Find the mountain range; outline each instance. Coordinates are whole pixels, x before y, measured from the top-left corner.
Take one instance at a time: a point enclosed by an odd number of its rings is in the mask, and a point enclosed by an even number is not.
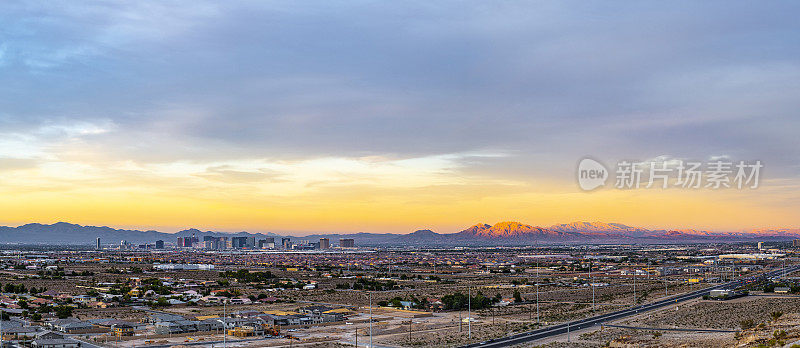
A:
[[[302,240],[315,241],[321,238],[328,238],[335,244],[339,238],[353,238],[357,245],[413,245],[422,246],[487,245],[524,245],[562,243],[669,243],[692,242],[771,241],[800,239],[800,229],[759,229],[736,232],[718,232],[689,229],[680,230],[650,229],[629,226],[617,223],[589,222],[576,222],[545,227],[533,226],[517,222],[500,222],[493,225],[480,223],[455,233],[439,233],[429,230],[420,230],[407,234],[373,233],[331,234],[317,234],[299,237],[265,233],[203,231],[196,229],[186,229],[173,234],[151,230],[144,231],[80,225],[63,222],[52,224],[32,223],[16,227],[0,226],[0,243],[27,244],[94,244],[96,238],[100,237],[103,244],[117,244],[124,240],[134,244],[152,243],[158,240],[174,243],[178,237],[196,236],[202,241],[204,236],[251,236],[257,239],[288,237],[297,242]]]

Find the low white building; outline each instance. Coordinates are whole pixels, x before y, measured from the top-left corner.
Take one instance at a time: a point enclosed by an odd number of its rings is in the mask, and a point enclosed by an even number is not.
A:
[[[157,264],[152,267],[161,270],[212,270],[216,267],[211,264]]]

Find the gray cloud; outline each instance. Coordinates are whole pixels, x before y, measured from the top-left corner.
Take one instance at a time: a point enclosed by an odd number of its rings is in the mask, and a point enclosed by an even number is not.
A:
[[[573,168],[576,159],[588,154],[605,158],[650,158],[661,154],[700,158],[719,153],[771,161],[776,175],[797,176],[800,159],[796,138],[800,68],[796,3],[704,2],[637,3],[619,2],[464,3],[460,2],[337,3],[183,2],[96,2],[44,7],[14,1],[0,4],[4,28],[0,35],[0,125],[5,131],[32,132],[58,120],[86,124],[114,124],[113,130],[100,134],[79,134],[71,146],[102,149],[109,157],[151,161],[374,155],[405,157],[479,150],[500,151],[516,155],[472,163],[472,170],[523,175],[535,173],[559,176]]]
[[[255,171],[247,171],[233,170],[230,166],[223,165],[207,168],[206,173],[198,175],[199,176],[211,180],[236,183],[249,183],[267,180],[274,182],[284,180],[280,178],[281,173],[264,169],[262,169]]]
[[[8,158],[0,158],[0,171],[18,170],[25,169],[31,169],[36,167],[39,162],[35,160],[30,159]]]

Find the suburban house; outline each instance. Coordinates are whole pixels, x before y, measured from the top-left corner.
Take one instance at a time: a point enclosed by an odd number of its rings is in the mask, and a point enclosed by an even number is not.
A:
[[[37,339],[32,342],[32,347],[39,348],[75,348],[80,347],[80,342],[72,339]]]

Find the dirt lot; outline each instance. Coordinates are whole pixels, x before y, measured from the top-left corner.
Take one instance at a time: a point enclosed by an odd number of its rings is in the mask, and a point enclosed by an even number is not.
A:
[[[659,312],[654,314],[649,318],[643,318],[627,323],[631,325],[637,325],[651,327],[671,327],[727,329],[736,330],[741,329],[741,322],[751,320],[756,324],[767,321],[770,317],[770,313],[779,311],[785,313],[800,312],[800,297],[785,297],[781,298],[775,297],[751,296],[728,301],[700,301],[690,305],[680,305],[677,310],[672,309]]]

